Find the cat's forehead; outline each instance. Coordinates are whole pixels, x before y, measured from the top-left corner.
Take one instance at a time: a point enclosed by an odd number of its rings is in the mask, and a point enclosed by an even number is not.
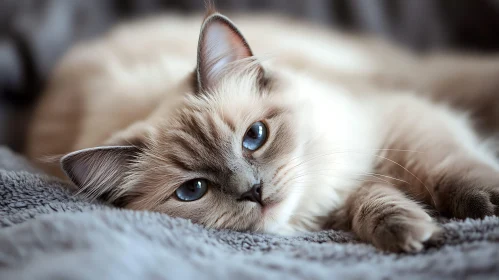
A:
[[[212,133],[223,133],[219,136],[227,135],[246,130],[248,125],[259,118],[263,117],[270,108],[275,106],[267,95],[254,86],[244,86],[244,81],[240,86],[235,86],[233,81],[226,82],[221,86],[209,91],[187,96],[178,113],[171,122],[172,126],[178,128],[190,128],[185,132],[200,133],[206,133],[208,128]]]
[[[249,126],[255,122],[265,120],[276,123],[278,118],[287,112],[289,109],[261,95],[257,96],[240,94],[237,98],[222,95],[212,96],[195,96],[188,98],[175,114],[161,126],[155,140],[156,153],[158,153],[175,167],[188,171],[194,171],[204,170],[221,173],[228,172],[226,168],[237,168],[235,161],[242,156],[242,139]]]
[[[230,171],[228,167],[229,163],[239,156],[237,146],[238,140],[246,130],[245,125],[238,110],[225,110],[221,103],[201,98],[195,100],[191,98],[169,119],[163,123],[155,137],[154,153],[162,157],[169,166],[171,172],[177,171],[182,174],[186,172],[201,172],[213,174],[220,176]]]

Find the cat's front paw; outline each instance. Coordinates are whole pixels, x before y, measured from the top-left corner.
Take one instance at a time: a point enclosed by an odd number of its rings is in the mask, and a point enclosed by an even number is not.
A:
[[[443,215],[464,219],[465,218],[481,218],[494,215],[499,216],[499,183],[495,182],[492,183],[487,180],[478,179],[473,181],[457,183],[446,186],[442,186],[438,204],[437,207]]]
[[[453,216],[459,218],[482,218],[486,216],[499,215],[499,186],[497,187],[475,187],[468,190],[463,190],[455,196],[452,207]]]
[[[424,247],[424,243],[433,238],[437,237],[440,232],[440,228],[438,226],[426,212],[422,210],[409,210],[402,213],[393,214],[383,218],[375,227],[373,231],[373,237],[372,241],[375,246],[385,251],[398,252],[416,252],[421,251]]]

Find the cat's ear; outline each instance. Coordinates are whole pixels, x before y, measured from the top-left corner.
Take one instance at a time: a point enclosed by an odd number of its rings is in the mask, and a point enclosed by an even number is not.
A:
[[[234,24],[226,17],[220,14],[216,13],[207,17],[202,26],[198,46],[198,58],[196,72],[198,85],[199,89],[205,89],[214,86],[223,76],[230,64],[239,60],[254,56],[246,40]]]
[[[126,191],[123,187],[125,176],[131,168],[133,161],[140,152],[139,148],[132,146],[106,146],[101,147],[85,149],[73,152],[66,155],[61,159],[61,167],[66,174],[77,187],[91,198],[101,198],[110,202],[114,202],[122,197]]]

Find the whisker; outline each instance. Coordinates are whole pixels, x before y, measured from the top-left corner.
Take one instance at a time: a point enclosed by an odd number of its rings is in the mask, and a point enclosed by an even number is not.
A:
[[[381,149],[364,149],[352,150],[354,149],[346,150],[337,150],[325,151],[326,154],[346,153],[353,152],[351,153],[356,153],[366,151],[386,151],[405,152],[422,153],[426,153],[423,151],[412,150],[406,149],[393,149],[383,148]],[[301,157],[306,156],[324,153],[324,151],[322,152],[317,152],[305,154],[300,155],[292,159],[291,160],[291,161]]]
[[[351,176],[359,176],[359,178],[352,178],[344,175],[338,176],[334,176],[331,174],[316,173],[318,172],[327,171],[331,171],[329,170],[318,170],[314,172],[310,172],[306,174],[298,174],[298,175],[287,180],[285,184],[289,184],[291,182],[295,181],[308,175],[324,176],[331,177],[335,177],[343,179],[346,178],[350,180],[353,180],[362,182],[362,176],[368,176],[376,178],[381,181],[393,187],[397,187],[395,185],[388,181],[382,178],[376,176],[376,174],[362,173],[351,173]],[[397,179],[392,177],[388,176],[386,176],[391,178],[396,180]],[[400,180],[400,181],[401,181],[408,183],[402,180]]]
[[[378,157],[384,159],[393,163],[402,168],[406,171],[422,184],[428,192],[434,204],[435,206],[436,204],[436,202],[434,198],[429,189],[423,181],[409,170],[399,163],[395,162],[395,161],[382,156],[376,155]]]
[[[288,162],[289,163],[302,158],[304,157],[311,156],[319,154],[320,156],[324,156],[340,154],[349,153],[349,152],[353,153],[357,153],[360,151],[364,151],[361,149],[357,150],[343,150],[327,152],[324,155],[323,152],[318,152],[310,153],[299,155],[290,159]],[[412,150],[406,149],[364,149],[364,150],[375,151],[388,151],[405,152],[424,153],[423,151]]]
[[[406,171],[406,172],[412,176],[420,183],[421,183],[428,192],[434,204],[436,203],[434,198],[429,189],[423,181],[413,173],[405,167],[399,163],[386,157],[380,155],[374,154],[367,154],[390,162],[400,167]],[[358,153],[360,152],[350,151],[338,151],[332,153],[324,154],[316,156],[310,159],[305,160],[290,168],[289,170],[291,170],[300,166],[315,159],[336,154],[347,153]],[[402,151],[413,152],[417,152],[419,151],[409,150],[408,150],[386,149],[377,149],[380,150],[385,150]]]

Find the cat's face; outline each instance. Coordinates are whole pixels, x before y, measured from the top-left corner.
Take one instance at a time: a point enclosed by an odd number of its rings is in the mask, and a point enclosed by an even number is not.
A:
[[[140,148],[132,147],[104,147],[75,152],[62,159],[62,166],[75,184],[98,196],[103,196],[111,201],[123,201],[128,208],[153,210],[179,217],[187,218],[210,227],[274,232],[289,219],[299,199],[299,186],[295,179],[300,174],[296,159],[300,154],[301,148],[293,104],[284,104],[281,92],[272,87],[263,73],[263,69],[252,57],[252,53],[243,37],[225,17],[213,14],[203,23],[199,46],[195,93],[187,93],[186,98],[176,113],[166,118],[154,128]]]
[[[128,205],[133,208],[150,209],[190,219],[211,227],[222,228],[261,230],[271,231],[272,227],[289,217],[292,201],[288,181],[290,174],[286,174],[297,155],[296,131],[293,122],[293,112],[291,108],[268,96],[272,94],[253,86],[249,87],[232,85],[215,88],[206,98],[191,97],[179,113],[152,136],[152,140],[141,157],[142,163],[136,173],[141,175],[135,184],[140,187],[140,195]],[[238,90],[237,95],[233,94],[232,90]]]

